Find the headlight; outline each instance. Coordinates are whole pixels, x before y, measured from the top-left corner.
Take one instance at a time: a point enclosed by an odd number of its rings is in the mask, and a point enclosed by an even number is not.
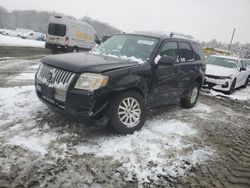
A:
[[[75,84],[75,88],[78,89],[82,89],[86,90],[93,91],[99,88],[107,85],[109,77],[100,74],[88,73],[82,73],[78,79],[77,83]]]

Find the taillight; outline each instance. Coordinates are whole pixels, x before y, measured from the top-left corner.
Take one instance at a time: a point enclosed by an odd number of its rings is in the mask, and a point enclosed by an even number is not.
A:
[[[65,37],[65,46],[68,46],[69,44],[69,37]]]

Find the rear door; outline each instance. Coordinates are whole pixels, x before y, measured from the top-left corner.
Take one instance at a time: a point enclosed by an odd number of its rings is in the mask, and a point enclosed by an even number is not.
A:
[[[203,57],[202,58],[199,52],[198,54],[198,49],[199,45],[195,51],[194,51],[190,43],[185,41],[180,41],[179,44],[179,59],[180,63],[178,65],[179,78],[177,86],[178,87],[178,91],[184,94],[187,89],[193,84],[195,80],[199,75],[199,70],[201,67],[201,65]]]
[[[65,37],[67,30],[67,28],[65,24],[53,23],[49,23],[48,29],[47,42],[48,43],[61,45],[65,45]]]

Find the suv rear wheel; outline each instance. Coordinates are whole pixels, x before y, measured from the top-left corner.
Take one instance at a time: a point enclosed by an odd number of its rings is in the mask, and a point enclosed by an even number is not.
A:
[[[189,89],[187,97],[181,98],[181,106],[185,108],[192,108],[196,103],[198,99],[200,90],[200,84],[197,82]]]
[[[110,111],[109,114],[111,126],[117,131],[122,134],[131,134],[135,131],[141,129],[145,122],[146,116],[146,107],[145,102],[143,98],[138,92],[130,91],[126,91],[117,96],[112,102],[110,107]]]

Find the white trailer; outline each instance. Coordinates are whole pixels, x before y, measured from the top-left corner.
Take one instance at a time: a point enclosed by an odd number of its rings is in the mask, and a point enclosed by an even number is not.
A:
[[[97,36],[97,34],[93,26],[85,22],[79,21],[62,16],[54,16],[49,18],[48,29],[47,33],[46,34],[46,43],[45,47],[49,49],[53,52],[55,53],[59,51],[66,52],[77,52],[80,50],[78,49],[86,50],[90,50],[95,47],[96,44],[99,40]]]

